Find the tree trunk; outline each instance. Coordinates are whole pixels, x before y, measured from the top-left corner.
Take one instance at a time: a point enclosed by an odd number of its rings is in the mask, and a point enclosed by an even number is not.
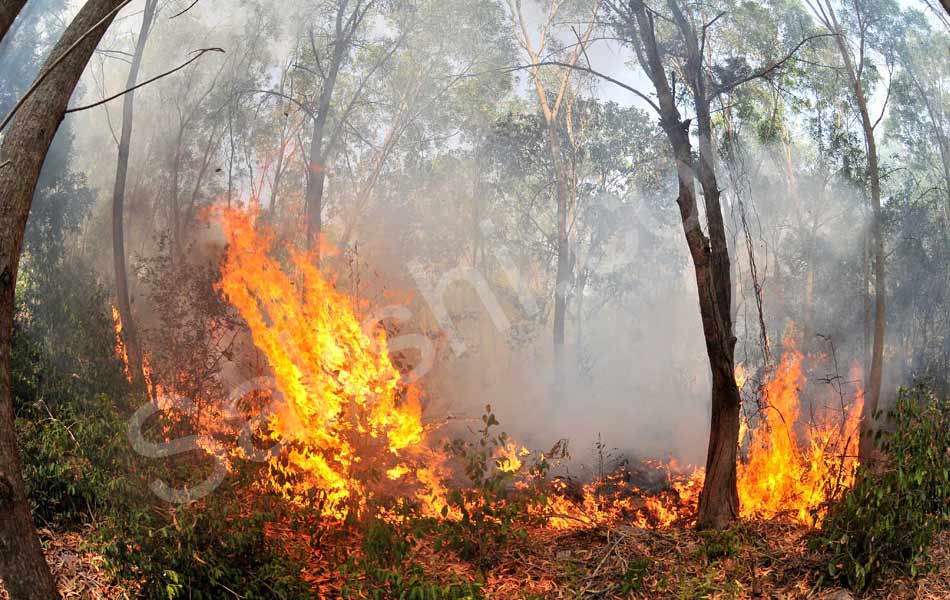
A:
[[[682,120],[667,78],[655,33],[653,18],[641,1],[630,2],[643,48],[637,53],[657,93],[662,126],[668,138],[676,164],[679,190],[677,200],[684,232],[694,268],[705,342],[711,373],[711,421],[704,487],[700,495],[697,522],[699,528],[724,528],[739,517],[737,482],[738,435],[741,400],[734,376],[734,351],[737,340],[733,333],[731,310],[732,300],[731,269],[726,232],[721,210],[719,188],[715,173],[715,152],[712,140],[711,112],[706,91],[706,76],[696,34],[675,0],[669,0],[668,4],[687,50],[686,75],[692,88],[699,138],[699,164],[695,164],[689,132],[690,120]],[[697,178],[702,187],[708,234],[704,233],[699,219],[696,188]]]
[[[121,0],[88,0],[67,29],[44,67],[44,71],[60,57],[66,55],[14,117],[0,147],[0,163],[5,165],[0,171],[0,229],[5,233],[0,238],[0,576],[12,600],[50,599],[59,597],[36,534],[22,477],[20,458],[16,442],[12,397],[11,348],[14,315],[15,287],[26,224],[40,170],[71,96],[92,54],[114,16]],[[67,56],[65,51],[78,42],[76,46]]]
[[[873,431],[880,402],[883,373],[883,354],[886,329],[886,290],[884,245],[882,221],[880,175],[874,130],[860,73],[856,70],[842,30],[832,7],[828,4],[829,29],[834,33],[837,45],[848,74],[861,120],[866,146],[872,211],[870,229],[874,276],[874,317],[870,367],[865,386],[865,401],[862,414],[859,456],[861,462],[868,462],[873,456],[874,448]],[[864,48],[863,42],[859,47]]]
[[[557,130],[556,115],[548,121],[548,131],[549,145],[555,172],[557,215],[557,261],[553,331],[553,343],[556,374],[559,378],[564,375],[564,350],[566,317],[570,288],[571,271],[568,229],[568,185],[561,154],[560,138]]]
[[[306,247],[311,254],[316,265],[320,264],[322,224],[322,208],[327,169],[326,161],[330,148],[324,148],[324,138],[334,91],[340,69],[347,55],[352,38],[361,20],[358,16],[361,9],[360,2],[353,9],[353,14],[344,22],[344,16],[348,2],[343,2],[338,5],[336,20],[336,31],[330,65],[324,80],[314,116],[314,122],[309,159],[305,202],[307,222],[306,231]]]
[[[113,253],[116,284],[117,304],[121,326],[121,333],[127,356],[129,369],[135,390],[144,390],[143,356],[131,310],[127,273],[126,256],[124,238],[124,207],[134,112],[134,91],[124,96],[122,127],[118,149],[117,167],[113,199]],[[146,0],[142,23],[127,81],[126,89],[132,89],[136,84],[150,28],[154,17],[157,0]]]
[[[22,8],[26,4],[26,0],[0,0],[0,41],[6,35]]]

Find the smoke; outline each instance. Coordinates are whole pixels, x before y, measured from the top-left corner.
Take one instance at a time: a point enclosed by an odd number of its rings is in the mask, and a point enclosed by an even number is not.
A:
[[[473,427],[489,404],[508,433],[530,448],[545,449],[561,438],[570,439],[575,469],[592,462],[590,452],[597,439],[626,456],[673,456],[685,463],[703,464],[708,436],[710,380],[693,271],[676,209],[674,173],[655,119],[628,106],[612,108],[620,121],[608,135],[633,138],[618,151],[607,143],[602,155],[615,152],[624,184],[596,187],[594,167],[581,177],[572,233],[575,258],[564,359],[558,367],[552,343],[553,265],[550,242],[555,222],[548,167],[529,127],[514,141],[495,132],[504,114],[535,115],[529,89],[505,98],[512,86],[494,74],[445,87],[463,58],[459,50],[426,47],[427,58],[444,51],[444,63],[429,73],[408,50],[372,80],[366,103],[348,125],[344,142],[351,150],[337,152],[328,168],[325,238],[341,252],[325,259],[342,289],[369,301],[366,320],[384,322],[407,367],[414,367],[426,394],[426,419],[437,423],[450,418],[446,436]],[[220,46],[228,50],[138,92],[129,184],[126,234],[136,313],[152,320],[164,307],[150,305],[142,265],[165,248],[173,196],[185,218],[193,262],[210,262],[222,251],[220,233],[203,218],[201,208],[216,202],[267,204],[278,195],[276,214],[268,216],[282,235],[300,238],[307,128],[289,134],[287,149],[277,147],[283,128],[301,122],[299,110],[251,91],[277,89],[297,47],[293,39],[301,12],[248,2],[224,11],[202,4],[173,22],[161,13],[149,41],[142,79],[178,66],[196,48]],[[744,231],[738,216],[738,198],[745,204],[763,301],[765,323],[775,358],[781,353],[781,338],[794,321],[809,351],[829,353],[832,339],[844,365],[864,361],[866,210],[847,159],[799,141],[790,148],[746,136],[742,161],[719,166],[733,242],[737,355],[761,378],[766,375]],[[83,173],[98,200],[83,228],[81,246],[107,282],[111,281],[111,196],[121,101],[69,117],[76,136],[72,170]],[[83,87],[83,104],[114,93],[125,85],[126,65],[122,55],[103,51],[92,62]],[[414,112],[373,179],[377,149],[393,127],[400,99],[412,93]],[[134,8],[111,31],[108,47],[127,48],[139,29]],[[289,167],[279,185],[273,171],[278,151]],[[391,34],[392,23],[374,25],[374,36]],[[504,34],[509,24],[503,19],[488,23]],[[358,88],[356,76],[342,82],[347,92]],[[239,360],[224,369],[236,381]],[[890,385],[902,382],[903,373],[894,373]],[[580,151],[581,162],[598,158]],[[518,153],[529,156],[512,168]]]

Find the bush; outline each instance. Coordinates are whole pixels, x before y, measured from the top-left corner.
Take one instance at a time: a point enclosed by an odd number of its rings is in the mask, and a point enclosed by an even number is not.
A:
[[[894,409],[889,414],[891,429],[878,435],[879,447],[884,456],[884,463],[873,468],[860,468],[854,487],[830,509],[812,546],[826,553],[828,575],[858,592],[881,582],[886,575],[897,574],[915,576],[927,565],[926,552],[938,530],[950,521],[950,402],[938,400],[919,388],[901,391]]]
[[[104,291],[95,281],[93,274],[81,266],[69,264],[55,267],[51,273],[34,271],[27,266],[18,281],[11,361],[12,367],[13,404],[26,484],[36,518],[47,525],[68,527],[100,518],[111,510],[127,481],[121,473],[128,468],[131,452],[126,439],[126,425],[122,415],[129,389],[114,349],[115,335]]]
[[[145,505],[111,521],[103,531],[103,545],[106,556],[124,578],[142,581],[141,597],[156,600],[173,600],[180,597],[196,600],[230,597],[235,591],[248,600],[270,598],[308,598],[311,592],[300,576],[303,567],[276,548],[265,532],[265,525],[276,518],[263,502],[239,499],[230,488],[223,486],[214,493],[197,503],[162,508]]]
[[[478,431],[480,437],[473,443],[457,439],[446,445],[446,450],[461,460],[472,487],[451,490],[446,498],[447,504],[443,509],[443,517],[453,513],[460,518],[448,518],[439,523],[436,550],[446,547],[454,551],[464,560],[469,562],[483,574],[492,568],[501,557],[502,551],[514,540],[527,539],[527,526],[541,524],[543,519],[535,516],[538,511],[531,509],[544,501],[530,490],[514,490],[515,479],[523,467],[519,464],[515,466],[498,457],[500,449],[514,447],[506,433],[493,434],[491,429],[499,424],[489,405],[482,419],[484,427]],[[532,469],[537,476],[547,467],[540,463]]]
[[[391,522],[375,518],[366,525],[361,557],[352,557],[342,566],[341,573],[347,578],[341,593],[342,598],[446,600],[475,600],[483,597],[479,583],[463,581],[454,576],[444,582],[426,573],[423,568],[409,559],[410,552],[416,536],[429,529],[424,520],[417,519],[411,510],[397,510],[399,518]]]

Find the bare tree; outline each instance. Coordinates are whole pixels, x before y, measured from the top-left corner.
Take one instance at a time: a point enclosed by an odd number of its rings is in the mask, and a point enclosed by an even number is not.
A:
[[[5,165],[0,171],[0,228],[7,233],[0,238],[0,575],[8,592],[14,600],[51,599],[59,596],[36,534],[25,489],[14,427],[11,361],[15,287],[26,224],[39,174],[50,145],[66,110],[68,102],[92,54],[118,10],[125,3],[121,0],[88,0],[71,23],[53,50],[40,76],[42,80],[14,117],[0,147],[0,163]]]
[[[131,310],[128,282],[124,236],[124,211],[126,184],[128,171],[134,112],[134,91],[124,95],[122,127],[118,147],[118,154],[112,206],[113,254],[116,285],[117,307],[121,324],[121,333],[128,360],[129,369],[136,389],[144,390],[143,356]],[[144,52],[157,6],[157,0],[146,0],[142,22],[127,80],[127,90],[136,86]]]

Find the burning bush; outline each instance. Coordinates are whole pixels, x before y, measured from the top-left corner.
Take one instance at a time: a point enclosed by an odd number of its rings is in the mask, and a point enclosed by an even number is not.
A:
[[[423,462],[427,449],[420,444],[424,436],[419,391],[403,382],[388,353],[386,335],[369,333],[357,317],[359,301],[339,291],[306,253],[278,242],[274,233],[245,211],[230,210],[220,213],[228,247],[217,287],[246,321],[255,345],[266,358],[275,382],[275,404],[267,423],[271,439],[285,445],[283,452],[271,459],[271,484],[293,502],[319,507],[320,512],[340,518],[360,512],[374,495],[374,487],[401,484],[422,489],[420,499],[437,502],[437,478]]]

